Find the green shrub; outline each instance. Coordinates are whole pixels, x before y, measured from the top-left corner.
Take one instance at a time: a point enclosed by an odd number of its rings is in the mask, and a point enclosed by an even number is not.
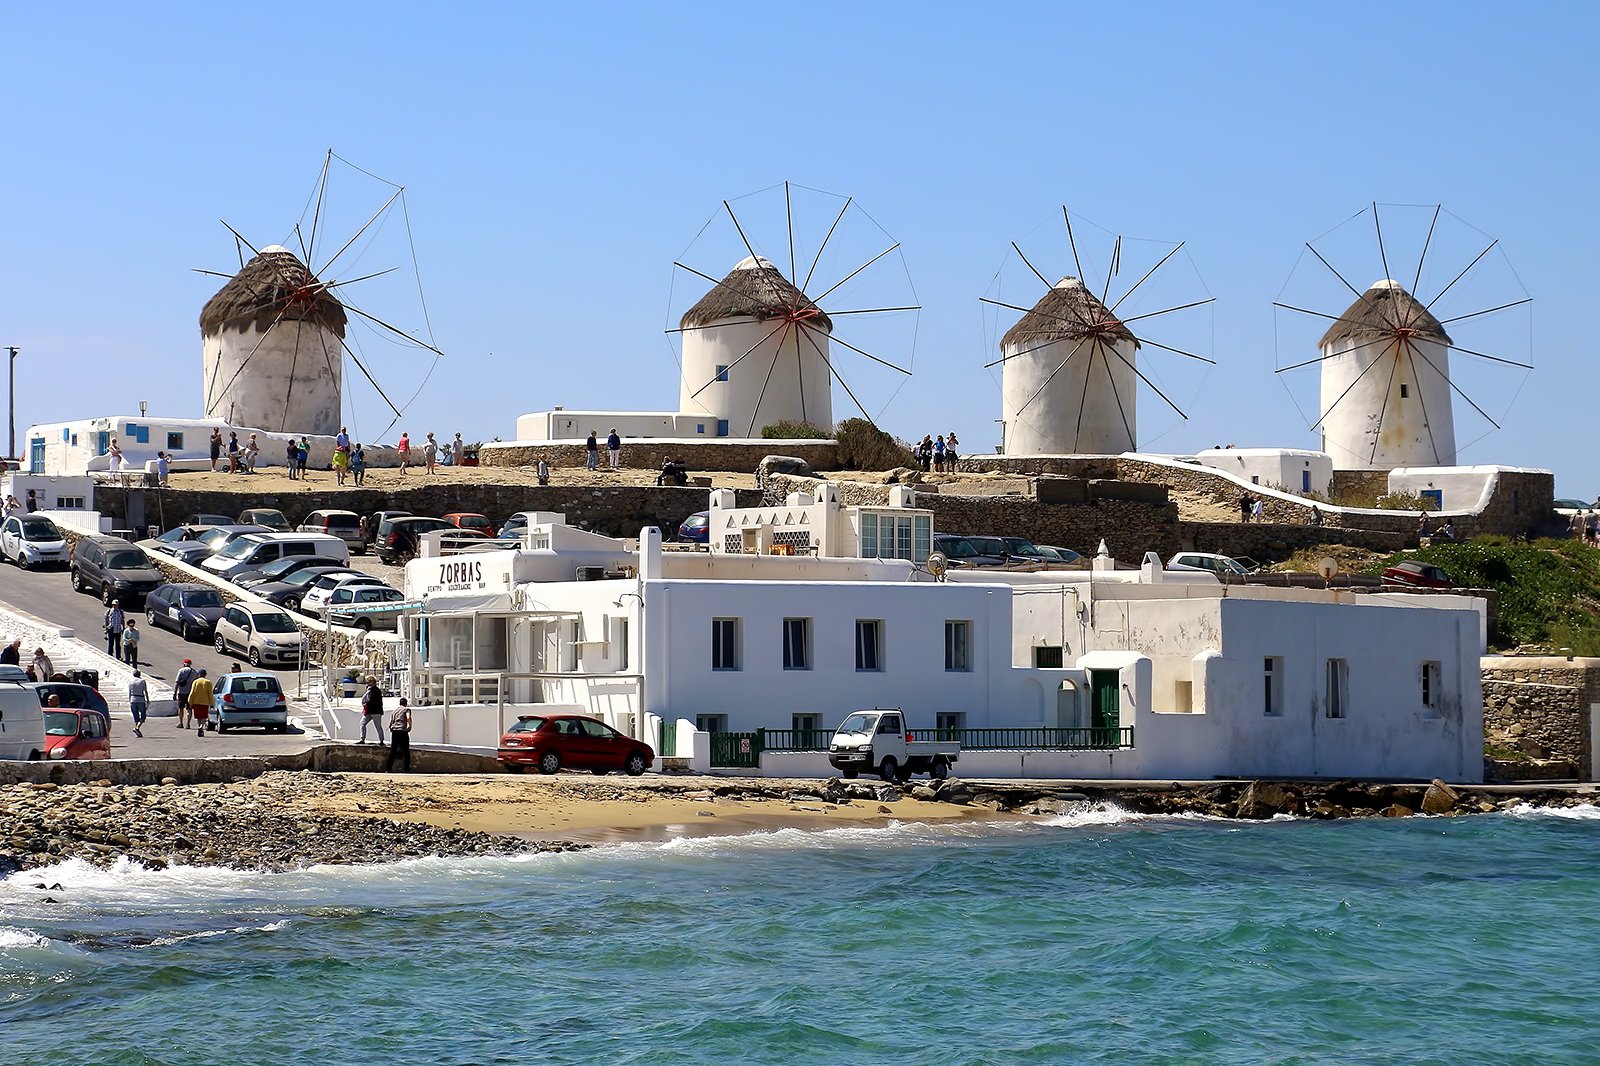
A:
[[[765,439],[829,439],[830,434],[825,430],[807,422],[795,420],[784,420],[762,427],[761,437]]]
[[[1408,511],[1415,511],[1419,512],[1437,510],[1434,503],[1418,494],[1410,493],[1387,493],[1376,497],[1374,504],[1375,508],[1382,509]]]
[[[841,467],[848,470],[874,471],[887,470],[914,465],[910,447],[879,428],[865,418],[852,418],[839,422],[833,437],[839,444],[838,454]]]
[[[1484,537],[1463,544],[1435,544],[1417,551],[1398,554],[1372,564],[1366,572],[1376,575],[1402,559],[1420,560],[1443,568],[1457,583],[1469,587],[1494,589],[1498,594],[1495,623],[1489,641],[1500,648],[1539,644],[1554,650],[1569,648],[1575,655],[1600,655],[1600,551],[1575,541],[1542,540],[1534,543],[1513,543],[1502,538]]]

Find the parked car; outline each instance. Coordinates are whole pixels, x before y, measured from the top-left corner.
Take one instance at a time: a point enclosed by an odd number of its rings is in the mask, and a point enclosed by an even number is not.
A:
[[[452,524],[437,518],[408,516],[387,520],[380,528],[376,543],[376,553],[381,561],[392,564],[406,561],[416,556],[420,550],[421,538],[424,534],[438,530],[458,530]]]
[[[534,512],[517,512],[508,517],[506,521],[499,529],[496,535],[500,538],[513,538],[523,536],[526,532]]]
[[[1383,585],[1452,589],[1460,586],[1440,567],[1419,561],[1407,560],[1387,568],[1382,573],[1381,581]]]
[[[331,565],[326,557],[314,555],[302,556],[293,554],[265,564],[260,567],[237,572],[228,580],[242,588],[252,588],[256,586],[283,580],[299,570],[314,567],[325,567]]]
[[[253,596],[283,608],[296,610],[300,608],[302,598],[312,582],[326,575],[335,573],[354,574],[358,572],[347,567],[331,565],[309,567],[295,571],[282,580],[256,585],[250,590]]]
[[[335,589],[357,585],[388,587],[382,579],[372,575],[356,572],[326,574],[313,581],[306,589],[301,599],[301,610],[306,613],[319,614],[323,607],[329,603]]]
[[[233,519],[225,515],[198,513],[186,516],[182,523],[186,525],[228,525],[235,524]]]
[[[70,561],[65,535],[50,518],[39,515],[15,515],[6,519],[0,529],[0,553],[23,569],[38,566],[64,566]]]
[[[301,657],[302,633],[291,617],[278,608],[237,602],[227,607],[216,625],[213,646],[219,655],[244,654],[252,666],[270,665],[297,666]]]
[[[323,557],[334,563],[343,564],[349,562],[348,544],[340,538],[326,534],[310,533],[278,533],[264,532],[239,538],[203,562],[202,568],[222,577],[258,568],[269,562],[288,556],[310,556]]]
[[[401,510],[380,510],[368,516],[367,529],[367,535],[370,543],[377,544],[383,532],[384,525],[393,519],[404,517],[415,517],[412,512]]]
[[[152,628],[163,627],[171,629],[187,640],[209,642],[225,606],[221,596],[215,589],[198,583],[168,583],[159,586],[146,597],[145,607],[148,625]]]
[[[221,734],[240,726],[256,726],[267,732],[287,733],[288,729],[286,698],[276,677],[265,673],[228,673],[216,679],[212,706],[207,728]]]
[[[52,760],[83,760],[106,759],[111,758],[110,721],[108,716],[86,708],[48,707],[42,709],[44,724],[45,757]]]
[[[49,681],[36,683],[28,686],[34,691],[41,706],[45,706],[51,696],[57,697],[59,705],[64,708],[91,710],[109,718],[109,706],[103,695],[91,686],[72,682]]]
[[[5,724],[0,733],[0,760],[37,760],[43,758],[46,745],[42,708],[39,701],[23,680],[20,684],[8,680],[0,684],[0,721]]]
[[[206,559],[220,551],[239,538],[253,534],[270,532],[264,526],[229,524],[213,526],[185,527],[199,531],[191,538],[169,543],[168,548],[162,550],[176,559],[191,565],[199,565]],[[164,533],[158,541],[165,538]]]
[[[935,534],[933,538],[933,550],[942,553],[952,567],[1004,567],[1007,562],[1003,544],[997,537],[977,538],[951,534]],[[987,551],[980,551],[979,544],[980,540]]]
[[[853,712],[836,730],[829,747],[829,762],[846,778],[854,778],[863,770],[875,770],[884,781],[907,781],[912,774],[925,772],[935,779],[948,777],[951,765],[959,760],[960,744],[956,741],[917,740],[899,708],[874,708]]]
[[[187,545],[191,546],[197,543],[200,536],[213,527],[201,525],[179,525],[168,530],[156,537],[144,539],[137,542],[137,546],[150,551],[177,557],[176,549]]]
[[[1074,550],[1058,546],[1042,545],[1037,545],[1038,550],[1057,563],[1076,563],[1082,559],[1082,555]]]
[[[353,607],[369,609],[395,605],[407,601],[403,592],[387,586],[348,582],[333,589],[327,601],[330,619],[336,624],[367,630],[377,629],[394,630],[398,628],[399,611],[353,611]]]
[[[710,516],[708,511],[703,511],[692,514],[681,523],[677,532],[677,539],[681,542],[708,544],[710,532],[709,527]]]
[[[338,537],[343,540],[358,554],[364,554],[367,550],[367,538],[362,529],[360,516],[353,511],[328,509],[315,511],[308,515],[298,528],[299,532],[320,533]]]
[[[520,714],[516,723],[500,738],[497,757],[508,771],[521,772],[534,765],[543,774],[553,774],[564,768],[589,770],[598,774],[619,770],[633,776],[640,776],[654,761],[654,751],[648,745],[623,735],[604,723],[589,717],[574,715],[533,716]]]
[[[1247,568],[1230,557],[1213,553],[1189,552],[1180,552],[1173,555],[1166,563],[1167,570],[1208,571],[1218,576],[1227,575],[1245,576],[1250,572]]]
[[[1033,564],[1047,568],[1057,568],[1063,563],[1073,561],[1079,557],[1077,553],[1071,553],[1071,559],[1060,559],[1056,553],[1057,549],[1048,549],[1036,545],[1022,537],[1004,536],[999,538],[1005,547],[1009,563]]]
[[[121,539],[103,536],[88,536],[78,541],[71,559],[71,585],[76,592],[97,594],[108,605],[112,599],[119,599],[124,607],[138,606],[148,593],[166,580],[141,549]]]
[[[237,520],[238,524],[256,525],[275,532],[289,532],[292,528],[287,518],[280,509],[269,508],[251,508],[241,512]]]
[[[494,537],[496,532],[495,528],[486,516],[477,513],[455,512],[442,515],[442,520],[448,522],[464,532],[480,535],[486,537]]]

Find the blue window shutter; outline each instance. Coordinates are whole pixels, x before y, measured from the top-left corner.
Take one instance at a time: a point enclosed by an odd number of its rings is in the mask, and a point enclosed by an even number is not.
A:
[[[728,420],[717,420],[717,436],[728,436],[730,432],[730,425]]]

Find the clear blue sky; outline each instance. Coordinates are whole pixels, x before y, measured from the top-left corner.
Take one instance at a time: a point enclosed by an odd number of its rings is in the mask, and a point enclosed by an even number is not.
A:
[[[922,305],[913,379],[893,397],[880,423],[903,437],[956,429],[969,451],[992,448],[1000,402],[982,305],[1013,239],[1042,241],[1061,206],[1127,234],[1183,241],[1216,304],[1199,331],[1220,365],[1183,395],[1192,421],[1181,426],[1141,398],[1158,450],[1316,443],[1273,368],[1316,352],[1278,351],[1273,308],[1303,245],[1372,202],[1441,203],[1501,244],[1534,303],[1533,334],[1509,332],[1539,369],[1484,379],[1480,404],[1505,424],[1461,459],[1554,468],[1560,494],[1594,496],[1595,377],[1590,330],[1596,226],[1594,8],[1543,4],[1509,19],[1504,4],[801,5],[767,9],[751,4],[429,5],[386,3],[268,9],[195,4],[20,6],[8,11],[0,344],[18,344],[18,425],[133,410],[143,397],[157,414],[200,414],[198,310],[220,282],[189,270],[237,266],[224,217],[258,244],[284,239],[301,213],[326,149],[405,186],[434,336],[448,355],[401,423],[413,433],[510,438],[518,413],[551,407],[674,409],[679,373],[661,329],[687,291],[672,267],[722,200],[788,181],[853,196],[898,241]],[[416,393],[425,363],[374,345],[374,372],[398,400]],[[414,293],[373,287],[364,305],[410,330],[422,326]],[[374,186],[338,185],[337,240],[383,200]],[[395,266],[404,243],[388,228],[359,266]],[[357,392],[359,432],[375,433],[388,419]],[[1344,265],[1360,287],[1381,275],[1375,261]],[[1300,406],[1315,410],[1315,376],[1294,380]],[[1462,442],[1487,427],[1456,405]],[[697,265],[720,276],[731,264],[716,254]],[[1317,307],[1342,309],[1336,281]],[[1012,267],[1004,291],[1023,293]]]

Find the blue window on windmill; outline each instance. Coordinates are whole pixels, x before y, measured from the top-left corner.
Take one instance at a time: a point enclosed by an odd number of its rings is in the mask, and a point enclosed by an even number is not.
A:
[[[718,365],[715,381],[726,382],[729,380],[729,366],[725,365]]]
[[[723,419],[717,420],[717,436],[725,437],[730,435],[730,425],[729,420]]]

